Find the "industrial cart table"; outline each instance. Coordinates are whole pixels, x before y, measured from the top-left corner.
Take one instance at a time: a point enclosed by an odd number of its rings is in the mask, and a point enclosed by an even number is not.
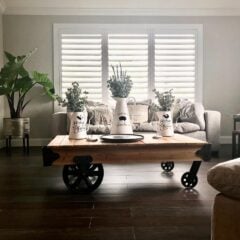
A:
[[[143,134],[144,139],[138,142],[130,143],[109,143],[101,141],[99,134],[93,136],[99,140],[95,142],[90,142],[85,139],[83,140],[70,140],[68,135],[61,135],[57,136],[45,147],[43,147],[43,160],[44,166],[50,166],[52,165],[63,166],[63,180],[65,184],[71,191],[78,192],[85,191],[90,192],[98,188],[102,181],[103,180],[104,172],[103,164],[112,163],[110,164],[143,163],[160,163],[164,171],[169,172],[174,168],[174,162],[181,161],[191,161],[193,162],[189,171],[183,174],[181,180],[184,187],[188,188],[192,188],[196,186],[198,181],[197,174],[202,160],[208,160],[209,154],[209,143],[179,134],[176,134],[172,137],[164,137],[157,139],[153,139],[153,134]]]

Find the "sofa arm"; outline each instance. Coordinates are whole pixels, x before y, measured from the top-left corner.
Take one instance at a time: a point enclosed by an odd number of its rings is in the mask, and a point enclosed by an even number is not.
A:
[[[57,135],[66,135],[67,133],[67,114],[64,112],[57,112],[52,115],[52,136],[55,137]]]
[[[205,111],[204,116],[205,121],[206,125],[206,136],[207,140],[212,146],[212,151],[214,152],[218,152],[220,148],[220,137],[221,113],[217,111]]]

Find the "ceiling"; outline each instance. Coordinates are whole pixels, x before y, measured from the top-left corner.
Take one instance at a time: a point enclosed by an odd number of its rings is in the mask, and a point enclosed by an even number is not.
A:
[[[188,16],[203,15],[223,16],[240,15],[240,0],[163,0],[150,0],[146,1],[140,0],[0,0],[0,8],[4,14],[31,15],[39,14],[42,15],[112,15],[161,15],[165,16],[172,15]]]

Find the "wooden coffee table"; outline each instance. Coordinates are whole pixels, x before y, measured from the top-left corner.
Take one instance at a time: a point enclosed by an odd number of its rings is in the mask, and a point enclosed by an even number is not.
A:
[[[172,137],[163,137],[159,139],[153,139],[153,134],[143,134],[144,138],[142,141],[131,143],[110,143],[102,142],[99,135],[93,136],[99,139],[97,142],[90,142],[86,140],[70,140],[67,135],[60,135],[55,137],[47,146],[43,148],[43,160],[44,166],[49,166],[54,165],[63,166],[63,179],[65,184],[71,191],[78,192],[85,191],[90,192],[99,187],[103,179],[104,171],[102,164],[109,163],[113,164],[140,163],[160,163],[164,171],[169,172],[174,168],[174,162],[181,161],[189,161],[193,162],[189,172],[184,173],[182,176],[181,181],[184,187],[188,188],[192,188],[196,186],[198,181],[197,174],[202,160],[209,160],[209,145],[207,142],[188,137],[180,134],[176,134]]]

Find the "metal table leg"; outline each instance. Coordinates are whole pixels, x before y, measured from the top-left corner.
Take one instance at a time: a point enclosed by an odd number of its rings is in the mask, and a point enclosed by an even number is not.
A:
[[[194,161],[192,164],[192,165],[189,172],[184,173],[182,176],[181,181],[184,187],[188,188],[192,188],[196,186],[198,182],[198,179],[197,174],[201,165],[201,161]]]

